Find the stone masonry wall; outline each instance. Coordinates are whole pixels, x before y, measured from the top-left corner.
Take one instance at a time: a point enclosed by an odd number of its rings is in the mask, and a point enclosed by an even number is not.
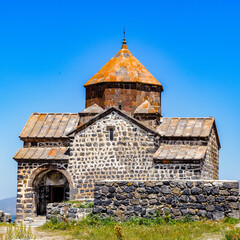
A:
[[[196,220],[201,217],[205,217],[210,219],[217,220],[227,217],[239,218],[239,185],[237,181],[211,181],[207,180],[201,181],[188,180],[188,181],[181,180],[171,181],[103,181],[95,183],[94,196],[94,213],[100,213],[107,216],[114,216],[118,219],[126,220],[131,216],[139,216],[146,217],[158,211],[163,217],[167,211],[172,219],[180,219],[187,215],[191,215]]]
[[[67,168],[67,164],[59,163],[51,163],[53,164],[44,163],[38,162],[40,163],[19,162],[18,165],[18,169],[17,190],[17,196],[16,215],[16,219],[23,219],[27,217],[32,217],[36,215],[36,201],[34,189],[34,179],[37,175],[34,174],[35,171],[39,171],[39,173],[46,170],[47,169],[64,170]]]
[[[207,151],[205,159],[202,163],[201,166],[201,178],[204,179],[218,179],[219,165],[219,151],[217,141],[216,134],[214,129],[212,129],[211,133],[209,138]]]
[[[92,212],[93,208],[82,208],[75,206],[73,206],[77,204],[67,203],[49,203],[47,206],[47,214],[46,216],[47,220],[54,219],[52,218],[56,218],[60,221],[64,221],[65,219],[72,220],[79,220],[84,217],[85,217],[90,213]]]
[[[160,164],[154,163],[153,156],[159,145],[158,137],[149,131],[145,130],[128,120],[122,117],[114,111],[112,113],[100,119],[85,129],[77,133],[70,145],[70,157],[68,170],[72,176],[74,188],[77,192],[74,199],[77,199],[93,197],[94,182],[106,179],[127,180],[147,180],[170,179],[176,178],[183,179],[200,179],[200,163],[197,161],[191,163],[175,164]],[[113,128],[113,140],[110,139],[109,129]]]

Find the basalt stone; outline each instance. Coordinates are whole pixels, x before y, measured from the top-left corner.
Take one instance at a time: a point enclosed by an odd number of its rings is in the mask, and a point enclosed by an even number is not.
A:
[[[184,182],[180,182],[182,181],[178,182],[177,186],[182,189],[186,188],[186,183]]]
[[[211,192],[211,187],[205,187],[207,186],[203,187],[203,192],[204,194],[208,194],[208,196]]]
[[[98,207],[94,207],[93,212],[95,214],[101,213],[105,210],[102,208]]]
[[[239,194],[239,190],[237,189],[231,189],[230,192],[231,195],[238,196]]]
[[[211,212],[215,210],[215,206],[211,205],[207,205],[206,208],[207,211]]]
[[[129,199],[126,199],[122,201],[122,203],[123,205],[128,206],[129,204]]]
[[[186,182],[187,186],[187,187],[192,188],[193,186],[193,182],[189,181]]]
[[[172,209],[172,214],[175,216],[180,216],[181,214],[182,213],[178,210],[180,209]]]
[[[221,195],[225,195],[226,196],[230,195],[229,191],[225,190],[220,190],[219,193]]]
[[[171,188],[173,188],[177,187],[177,182],[173,181],[169,181],[171,182],[169,184]]]
[[[147,199],[143,199],[141,202],[141,205],[145,206],[148,205],[148,200]]]
[[[149,195],[150,194],[154,193],[154,189],[151,187],[146,187],[146,191]]]
[[[204,185],[202,181],[197,181],[196,183],[196,187],[202,188]]]
[[[229,205],[230,208],[235,209],[239,209],[239,203],[237,202],[230,202]]]
[[[239,187],[239,183],[237,182],[223,182],[223,186],[229,189],[239,188],[237,187]]]
[[[116,195],[116,199],[119,200],[125,200],[127,197],[125,195],[117,194]]]
[[[120,206],[121,204],[121,202],[119,201],[114,201],[114,206]]]
[[[130,187],[125,187],[124,190],[124,192],[129,193],[134,191],[135,190],[134,186],[128,186]]]
[[[190,189],[187,188],[183,190],[182,195],[190,195]]]
[[[109,188],[107,186],[103,186],[101,189],[101,190],[103,194],[107,194],[109,192]]]
[[[224,211],[224,206],[222,205],[216,205],[215,208],[216,211]]]
[[[173,195],[174,194],[180,195],[179,194],[181,193],[181,189],[177,187],[176,187],[172,188]]]
[[[71,213],[77,213],[77,210],[79,209],[75,208],[70,208],[68,212]]]
[[[206,217],[207,211],[205,210],[199,210],[197,213],[198,216],[202,217]]]
[[[101,198],[102,196],[102,194],[96,193],[94,193],[94,198],[97,199]]]
[[[201,195],[197,196],[197,201],[201,203],[206,202],[206,200],[203,194],[199,194]]]
[[[211,195],[206,198],[207,202],[212,203],[216,202],[215,201],[215,197]]]
[[[193,187],[191,190],[191,192],[193,195],[197,195],[201,193],[203,191],[201,189],[197,187]]]
[[[112,200],[108,199],[110,200],[103,201],[103,205],[105,206],[109,206],[112,202]]]
[[[195,196],[190,195],[189,198],[189,202],[196,202],[197,200]]]
[[[224,218],[224,212],[220,211],[216,212],[213,212],[212,215],[212,219],[214,220],[218,220],[216,221],[221,220]]]
[[[130,202],[132,205],[138,205],[140,203],[139,199],[131,199]]]
[[[150,205],[153,205],[157,202],[156,199],[150,199],[149,202]]]
[[[195,215],[196,214],[196,210],[194,209],[189,209],[188,208],[187,213],[191,215]]]
[[[187,203],[188,202],[188,198],[187,195],[182,195],[179,199],[180,203],[181,202]]]
[[[238,201],[238,197],[234,196],[229,196],[229,198],[228,196],[226,200],[230,202],[234,202]]]
[[[94,204],[97,205],[102,205],[102,200],[98,199],[94,199]]]
[[[228,213],[227,216],[233,218],[239,219],[239,210],[232,210],[232,212]]]
[[[141,187],[142,188],[138,188],[137,191],[137,192],[141,193],[145,193],[146,191],[146,189]]]
[[[171,194],[172,193],[172,189],[168,186],[162,186],[161,188],[161,192],[164,194]]]
[[[160,188],[158,187],[154,187],[154,193],[158,194],[160,192]]]
[[[110,193],[114,193],[116,189],[115,187],[109,187],[109,191]]]
[[[213,217],[212,212],[207,212],[206,216],[208,219],[212,219],[212,215]]]
[[[114,193],[109,193],[111,194],[107,194],[107,198],[113,198],[114,197]]]
[[[216,202],[225,202],[225,197],[223,196],[219,196],[215,198]]]
[[[215,186],[211,188],[211,194],[214,195],[218,195],[219,193],[219,187],[218,187]]]

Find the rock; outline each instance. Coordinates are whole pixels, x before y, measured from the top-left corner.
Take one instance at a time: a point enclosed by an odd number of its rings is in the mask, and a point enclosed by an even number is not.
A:
[[[191,192],[193,195],[197,195],[201,193],[203,191],[201,189],[197,187],[193,187],[191,190]]]
[[[211,194],[214,195],[218,195],[219,193],[219,187],[218,187],[215,186],[211,188]]]
[[[215,210],[215,206],[211,205],[207,205],[206,208],[206,210],[211,212]]]
[[[190,195],[191,192],[190,189],[187,188],[183,190],[185,191],[182,192],[182,195]]]
[[[235,209],[239,209],[239,203],[237,202],[230,202],[229,204],[229,208]]]
[[[181,191],[181,189],[177,187],[174,187],[172,190],[173,193],[177,195],[180,195]]]
[[[201,203],[206,202],[206,200],[203,194],[199,194],[201,195],[197,196],[197,201]]]
[[[161,188],[161,192],[164,194],[171,194],[172,193],[172,189],[168,186],[162,186]]]
[[[180,203],[181,202],[187,203],[188,201],[188,197],[186,195],[182,195],[179,199]]]
[[[239,219],[239,210],[232,210],[231,212],[226,215],[229,217]]]
[[[213,212],[212,215],[212,219],[218,221],[218,220],[222,220],[224,217],[224,212],[223,212],[217,211],[219,212]]]
[[[234,196],[229,196],[229,198],[228,196],[226,200],[230,202],[234,202],[238,201],[238,197]]]

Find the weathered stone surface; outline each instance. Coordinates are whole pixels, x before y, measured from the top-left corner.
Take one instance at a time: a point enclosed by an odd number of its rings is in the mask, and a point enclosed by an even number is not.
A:
[[[227,195],[231,190],[230,186],[236,187],[236,184],[223,185],[227,182],[217,181],[214,182],[205,180],[199,181],[193,181],[189,180],[183,181],[179,180],[173,181],[167,180],[169,181],[153,181],[149,182],[139,181],[127,181],[123,182],[113,181],[113,185],[117,189],[122,187],[123,192],[113,192],[112,197],[107,200],[103,200],[99,201],[95,199],[94,213],[101,213],[105,215],[112,215],[120,219],[127,219],[131,216],[140,216],[147,217],[157,211],[164,217],[167,211],[172,218],[179,219],[189,214],[197,221],[200,217],[206,217],[210,219],[219,220],[225,217],[232,217],[239,218],[239,212],[238,214],[239,205],[237,196]],[[102,189],[103,188],[105,193],[104,183],[103,185],[97,188],[97,193],[104,197]],[[226,187],[228,186],[227,191],[224,191]]]

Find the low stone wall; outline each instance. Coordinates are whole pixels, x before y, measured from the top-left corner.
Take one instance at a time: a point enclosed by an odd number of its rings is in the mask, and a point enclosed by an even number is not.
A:
[[[236,181],[213,181],[207,180],[199,181],[190,180],[186,181],[180,180],[174,181],[103,181],[95,183],[94,196],[94,208],[93,213],[100,213],[106,216],[113,216],[117,219],[126,220],[131,216],[137,216],[148,217],[158,211],[163,217],[168,212],[170,217],[174,219],[180,219],[187,215],[191,215],[196,220],[201,217],[205,217],[210,219],[217,220],[227,217],[239,218],[239,183]]]
[[[8,213],[4,213],[4,212],[0,210],[0,222],[10,222],[8,223],[12,222],[12,215]]]
[[[92,212],[93,208],[81,208],[76,205],[78,204],[70,203],[49,203],[47,206],[47,213],[46,217],[48,221],[49,220],[53,218],[58,218],[58,220],[63,221],[67,219],[68,220],[79,220],[84,217],[85,217],[90,213]]]

